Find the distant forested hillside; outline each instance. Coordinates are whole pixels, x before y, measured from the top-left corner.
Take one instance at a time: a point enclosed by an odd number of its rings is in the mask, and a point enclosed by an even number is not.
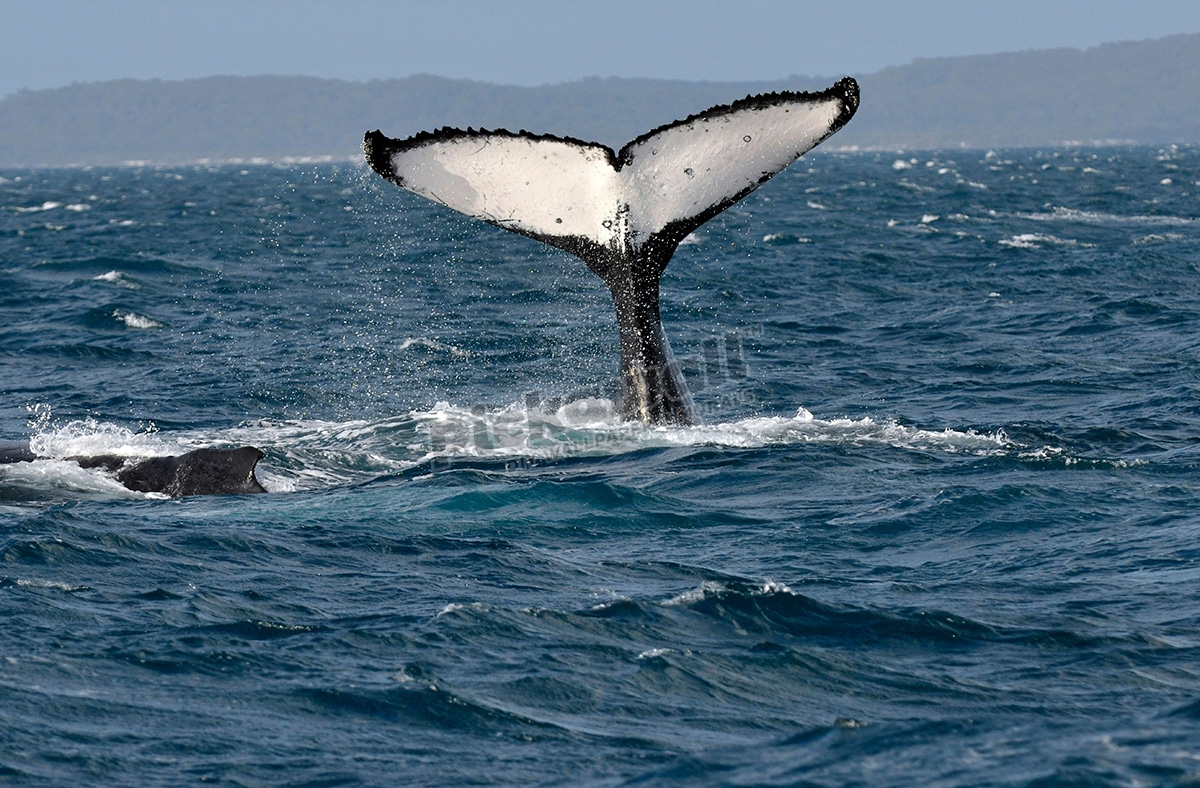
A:
[[[1180,35],[1157,40],[1108,44],[1086,50],[1058,49],[981,56],[919,60],[907,66],[887,69],[862,78],[865,94],[860,127],[847,136],[859,144],[872,146],[953,147],[1035,146],[1067,142],[1133,141],[1143,143],[1200,142],[1200,35]]]
[[[443,125],[519,128],[597,140],[616,147],[646,130],[715,104],[762,91],[825,88],[842,74],[822,78],[793,77],[775,82],[721,83],[609,78],[535,87],[513,87],[424,75],[363,83],[287,76],[213,77],[180,81],[120,80],[17,93],[0,100],[0,167],[118,164],[133,160],[168,163],[211,160],[331,156],[342,159],[356,157],[364,131],[379,128],[393,137]],[[1144,143],[1200,142],[1200,35],[1182,35],[1151,41],[1108,44],[1082,51],[1066,49],[923,60],[859,77],[863,101],[858,116],[830,143],[837,146],[903,148],[1031,146],[1079,142],[1130,141]]]

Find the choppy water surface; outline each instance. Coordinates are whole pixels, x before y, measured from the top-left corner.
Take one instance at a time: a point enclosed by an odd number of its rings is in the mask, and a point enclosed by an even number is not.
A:
[[[663,282],[664,321],[705,421],[695,428],[643,428],[615,421],[616,323],[602,285],[575,259],[427,204],[352,166],[0,171],[0,439],[29,439],[42,460],[0,468],[0,783],[20,784],[727,785],[1184,785],[1200,778],[1200,155],[1192,147],[811,154],[682,245]],[[272,495],[168,500],[137,494],[64,458],[88,453],[153,455],[247,443],[265,450],[260,476]]]

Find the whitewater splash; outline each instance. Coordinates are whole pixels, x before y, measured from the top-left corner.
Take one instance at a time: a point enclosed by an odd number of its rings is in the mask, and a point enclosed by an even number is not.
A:
[[[759,417],[717,424],[688,426],[648,425],[623,421],[615,404],[608,399],[584,398],[550,411],[532,410],[518,404],[495,410],[461,408],[442,401],[431,409],[377,422],[299,422],[248,426],[222,435],[223,441],[261,446],[269,455],[280,454],[295,467],[295,489],[308,487],[310,481],[351,481],[362,473],[386,473],[449,464],[456,460],[526,465],[576,458],[605,457],[658,448],[719,447],[745,449],[810,443],[869,447],[874,446],[981,456],[1007,452],[1013,445],[1001,431],[991,434],[953,430],[931,431],[905,426],[893,421],[877,422],[870,418],[821,420],[802,408],[792,417]],[[269,467],[260,472],[268,488],[281,481]]]
[[[465,462],[527,468],[575,458],[616,456],[647,449],[705,447],[748,449],[807,444],[894,449],[974,456],[1008,455],[1024,450],[1000,431],[986,434],[968,430],[928,430],[870,418],[819,419],[802,407],[792,416],[757,417],[715,424],[688,426],[645,425],[622,421],[616,405],[608,399],[586,398],[544,410],[516,404],[500,409],[462,408],[442,401],[433,407],[381,420],[325,421],[259,421],[224,430],[191,430],[163,434],[152,423],[139,430],[91,419],[54,423],[47,408],[39,407],[31,424],[30,450],[41,459],[19,466],[0,467],[0,488],[19,478],[21,485],[105,494],[135,495],[99,472],[83,470],[66,458],[101,455],[137,457],[171,456],[206,447],[221,449],[253,444],[268,454],[257,473],[264,487],[273,493],[324,489],[417,471],[417,478]]]
[[[101,422],[91,418],[58,424],[52,422],[48,408],[37,408],[35,419],[31,423],[33,433],[30,438],[30,451],[39,457],[49,459],[64,459],[70,457],[104,455],[127,457],[143,457],[168,456],[174,452],[171,442],[159,436],[156,429],[152,425],[140,431],[134,431],[127,427]]]

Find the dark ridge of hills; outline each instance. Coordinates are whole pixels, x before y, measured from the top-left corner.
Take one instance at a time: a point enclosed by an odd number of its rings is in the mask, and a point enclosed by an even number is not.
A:
[[[644,131],[718,103],[725,103],[752,93],[823,88],[839,78],[792,77],[774,82],[702,82],[609,78],[534,87],[518,87],[419,75],[402,79],[361,82],[290,76],[214,77],[176,81],[126,79],[15,93],[0,101],[0,167],[103,165],[140,161],[161,163],[313,157],[356,158],[364,131],[377,128],[397,137],[445,125],[520,129],[598,140],[615,148]],[[1085,50],[1061,49],[922,60],[859,77],[863,100],[857,117],[828,144],[837,147],[889,148],[1016,147],[1079,143],[1130,142],[1147,144],[1200,142],[1200,33],[1147,41],[1106,44]]]

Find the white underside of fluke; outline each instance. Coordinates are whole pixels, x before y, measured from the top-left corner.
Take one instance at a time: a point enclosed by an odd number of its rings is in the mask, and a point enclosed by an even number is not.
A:
[[[525,234],[549,238],[581,237],[602,246],[637,247],[672,223],[692,219],[742,197],[826,138],[845,118],[846,97],[838,95],[783,94],[777,102],[762,101],[725,112],[708,112],[663,128],[630,143],[618,154],[599,144],[519,133],[444,130],[412,141],[390,155],[391,175],[400,186],[468,215]]]

